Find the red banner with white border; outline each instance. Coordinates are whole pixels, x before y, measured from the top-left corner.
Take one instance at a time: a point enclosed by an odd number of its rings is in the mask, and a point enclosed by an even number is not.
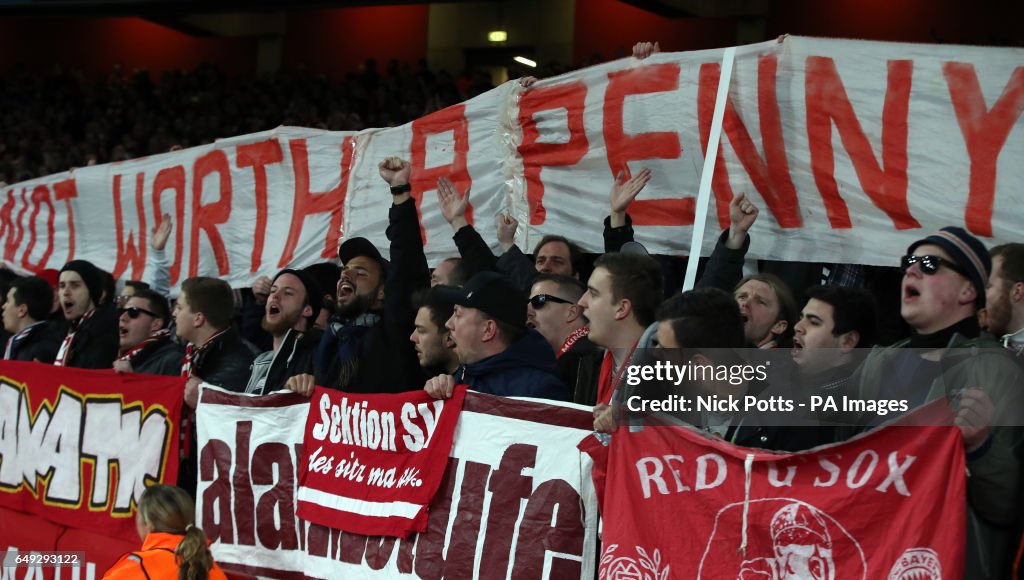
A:
[[[435,399],[422,390],[396,395],[358,395],[317,387],[311,397],[311,409],[306,424],[297,497],[297,515],[308,521],[358,534],[392,536],[406,538],[412,533],[426,531],[427,510],[441,482],[466,390],[465,386],[456,388],[449,399]]]

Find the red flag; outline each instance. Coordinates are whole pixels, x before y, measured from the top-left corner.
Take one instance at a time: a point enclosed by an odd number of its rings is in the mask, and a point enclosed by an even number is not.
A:
[[[443,478],[466,391],[465,386],[456,388],[451,398],[444,400],[433,399],[424,390],[395,395],[356,395],[317,387],[312,397],[303,444],[303,455],[300,465],[300,486],[297,497],[297,515],[306,520],[353,533],[404,537],[426,530],[427,509]]]
[[[648,427],[636,432],[623,427],[611,438],[603,512],[604,528],[600,578],[740,578],[744,579],[951,578],[962,576],[965,535],[966,475],[963,447],[958,429],[946,426],[921,427],[889,426],[844,443],[792,455],[738,447],[686,427]]]

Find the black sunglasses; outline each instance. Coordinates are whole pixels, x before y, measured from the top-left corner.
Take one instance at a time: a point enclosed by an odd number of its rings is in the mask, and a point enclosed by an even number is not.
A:
[[[548,294],[539,294],[531,297],[529,300],[530,304],[535,310],[543,308],[545,304],[549,302],[565,304],[574,304],[574,301],[567,300]]]
[[[964,270],[955,263],[938,256],[932,255],[916,256],[918,255],[906,255],[901,258],[901,272],[905,274],[908,269],[915,264],[920,264],[920,270],[927,275],[933,275],[937,273],[941,266],[945,266],[954,271],[962,275],[966,276]]]
[[[119,317],[126,313],[127,313],[130,319],[137,319],[140,314],[146,314],[155,318],[160,318],[157,314],[148,310],[136,307],[129,307],[127,308],[118,308],[117,311]]]

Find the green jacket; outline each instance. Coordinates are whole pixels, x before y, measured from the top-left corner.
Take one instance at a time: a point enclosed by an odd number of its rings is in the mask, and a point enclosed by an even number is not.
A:
[[[931,383],[927,398],[928,402],[947,396],[956,397],[963,388],[982,387],[992,400],[997,412],[989,441],[967,458],[968,477],[967,482],[967,541],[964,577],[972,579],[1008,577],[1015,549],[1015,533],[1021,502],[1021,466],[1017,449],[1021,442],[1020,414],[1024,407],[1024,384],[1020,367],[998,342],[987,335],[972,339],[957,334],[950,340],[949,349],[939,358],[945,370]],[[909,341],[905,340],[888,347],[875,347],[851,379],[851,393],[870,400],[876,398],[894,359]]]

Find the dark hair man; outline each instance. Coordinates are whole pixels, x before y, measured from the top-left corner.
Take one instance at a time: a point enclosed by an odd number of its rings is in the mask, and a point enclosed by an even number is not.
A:
[[[663,297],[661,268],[652,257],[635,254],[606,253],[598,259],[588,282],[587,289],[579,301],[584,310],[583,314],[589,321],[589,340],[607,350],[599,375],[597,403],[599,408],[610,403],[613,392],[620,386],[622,373],[646,328],[654,321],[656,311]],[[601,410],[595,407],[595,414]]]
[[[992,266],[986,289],[987,330],[1003,343],[1005,347],[1019,357],[1024,353],[1024,244],[1012,243],[994,247],[990,251]]]
[[[842,388],[861,361],[854,349],[871,347],[874,341],[877,327],[875,302],[873,296],[864,289],[831,285],[810,287],[804,293],[809,297],[794,328],[792,358],[806,384],[817,383],[818,388],[829,389]]]
[[[14,280],[9,289],[3,307],[3,319],[4,329],[11,334],[5,346],[4,360],[16,360],[52,363],[60,346],[62,337],[48,325],[48,318],[53,302],[53,289],[43,278],[31,276]]]
[[[420,232],[416,203],[410,193],[410,162],[391,156],[378,165],[381,177],[390,187],[392,201],[387,235],[391,243],[389,263],[369,240],[359,237],[348,239],[339,246],[339,257],[343,264],[337,287],[336,310],[318,348],[315,363],[316,377],[306,374],[294,375],[286,384],[287,389],[310,395],[315,383],[327,387],[362,393],[401,392],[419,387],[423,378],[414,348],[408,337],[414,326],[413,293],[429,286],[429,275]]]
[[[553,352],[539,333],[526,327],[526,299],[512,283],[496,272],[481,272],[470,279],[462,289],[442,289],[440,295],[454,304],[454,313],[445,326],[451,331],[460,365],[453,375],[443,374],[429,380],[424,388],[435,398],[447,398],[456,384],[465,384],[476,390],[494,395],[535,397],[562,400],[568,400],[568,390],[555,374],[556,366]]]
[[[418,305],[414,328],[409,338],[414,345],[421,367],[432,376],[439,373],[452,374],[458,369],[459,362],[451,332],[445,325],[454,313],[454,305],[442,297],[441,292],[448,286],[435,286],[429,290],[420,293],[413,299]]]
[[[300,374],[311,374],[314,370],[314,357],[322,334],[313,327],[321,307],[321,292],[314,279],[304,270],[285,269],[279,272],[272,281],[270,293],[265,304],[265,314],[260,326],[273,337],[273,349],[257,356],[252,365],[252,369],[246,388],[246,393],[263,394],[282,389],[290,377]]]
[[[101,369],[109,369],[118,353],[117,317],[114,305],[110,303],[101,303],[100,299],[103,294],[104,273],[88,261],[74,260],[66,264],[61,270],[59,280],[60,302],[64,316],[70,326],[53,363],[58,366]]]
[[[161,295],[149,289],[135,289],[133,294],[127,297],[122,306],[118,308],[119,318],[119,340],[120,354],[113,364],[114,370],[169,376],[179,376],[181,372],[183,349],[173,340],[167,327],[171,319],[167,300]]]

